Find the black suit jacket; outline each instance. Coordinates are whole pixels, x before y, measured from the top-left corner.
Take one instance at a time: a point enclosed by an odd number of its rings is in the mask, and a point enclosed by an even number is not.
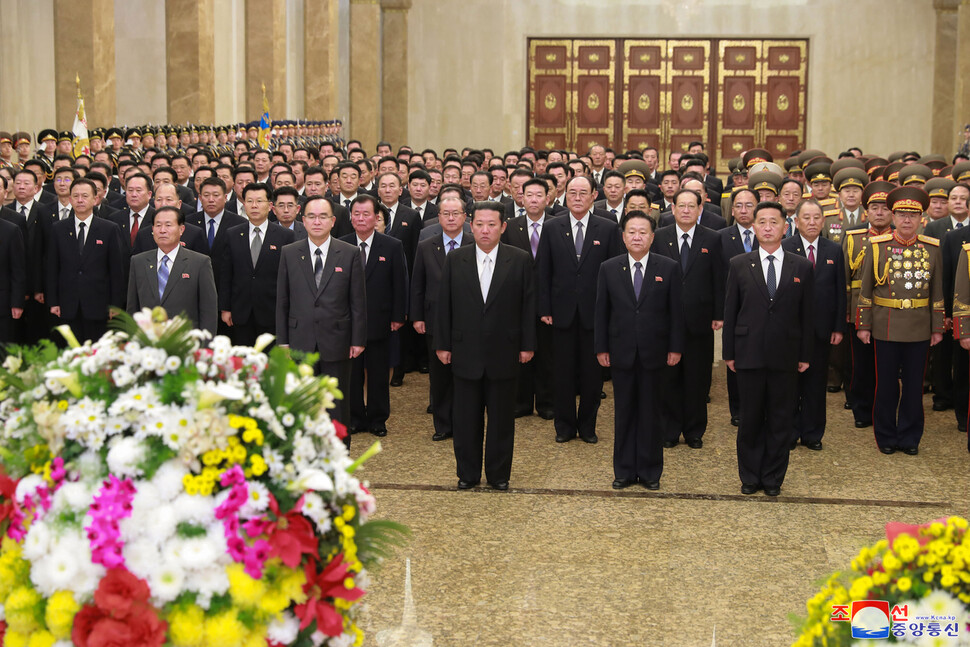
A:
[[[603,263],[599,271],[594,330],[594,349],[596,353],[610,353],[610,364],[620,369],[633,369],[637,358],[641,367],[647,369],[659,369],[666,366],[667,352],[683,353],[685,341],[684,309],[681,302],[682,282],[680,266],[669,258],[653,253],[647,255],[639,299],[635,295],[633,280],[634,268],[629,266],[628,254],[609,259]]]
[[[461,379],[476,380],[485,377],[495,380],[511,380],[517,376],[520,352],[536,350],[535,301],[530,255],[518,249],[501,243],[496,247],[497,253],[487,296],[483,300],[477,265],[477,245],[467,245],[448,254],[442,276],[434,339],[435,349],[452,352],[451,366],[453,374]]]
[[[365,346],[367,338],[367,310],[365,288],[364,267],[356,247],[331,238],[329,250],[324,265],[320,287],[316,286],[308,239],[300,240],[284,247],[280,260],[277,289],[276,327],[278,344],[306,352],[319,352],[321,360],[327,362],[350,361],[350,346]]]
[[[726,228],[727,224],[724,218],[718,214],[714,212],[710,204],[705,204],[700,218],[697,223],[709,229],[717,231]],[[675,224],[675,219],[670,209],[662,211],[659,226],[664,227]]]
[[[11,307],[23,308],[27,291],[25,242],[21,228],[0,218],[0,318],[11,318]]]
[[[502,242],[509,244],[528,253],[533,260],[533,268],[538,269],[538,250],[535,258],[532,257],[531,240],[531,225],[532,221],[526,216],[517,216],[508,222],[506,229],[502,236]],[[540,242],[542,233],[547,225],[551,222],[551,218],[546,215],[540,227]]]
[[[936,238],[942,243],[945,237],[952,229],[952,218],[948,215],[947,215],[926,225],[926,226],[922,234]],[[967,221],[962,229],[966,227],[970,222],[970,221]]]
[[[722,259],[724,263],[724,276],[726,280],[728,268],[731,258],[738,255],[745,253],[743,236],[736,225],[733,224],[718,231],[721,241]],[[757,250],[759,246],[753,227],[751,233],[751,243],[752,251]]]
[[[413,268],[414,260],[421,230],[423,223],[414,210],[399,203],[395,210],[395,215],[390,228],[383,233],[398,239],[402,243],[409,271]]]
[[[106,320],[109,306],[122,307],[126,294],[128,277],[125,271],[124,259],[125,253],[117,225],[105,219],[90,217],[87,224],[83,255],[79,251],[74,218],[52,224],[47,257],[47,273],[45,296],[45,304],[49,307],[60,306],[62,319]]]
[[[219,311],[230,311],[234,324],[243,324],[253,317],[259,326],[272,328],[276,325],[275,311],[278,270],[282,248],[295,241],[295,233],[274,223],[268,223],[255,268],[251,259],[249,223],[234,227],[228,231],[228,242],[223,249],[221,283],[218,287]]]
[[[813,295],[813,268],[807,260],[794,254],[785,252],[774,301],[769,298],[758,250],[731,259],[725,298],[725,316],[722,340],[724,360],[735,360],[735,369],[766,369],[780,371],[797,371],[798,362],[810,362],[814,340]]]
[[[365,269],[367,312],[367,340],[387,339],[391,334],[390,324],[394,322],[403,323],[406,318],[408,294],[408,274],[403,246],[396,238],[375,232]],[[356,233],[344,237],[342,241],[357,247]]]
[[[118,226],[121,234],[121,238],[126,252],[131,254],[133,249],[131,241],[131,225],[130,220],[131,210],[127,206],[122,210],[117,210],[107,213],[104,218],[113,222]],[[136,234],[136,241],[141,230],[147,228],[150,234],[154,217],[155,211],[154,207],[149,206],[144,216],[138,223],[139,229]]]
[[[44,292],[46,281],[46,263],[45,259],[51,221],[41,217],[40,212],[42,205],[35,201],[32,205],[25,218],[19,213],[20,205],[15,201],[8,206],[0,209],[0,215],[5,220],[18,225],[25,236],[24,240],[26,260],[26,283],[28,296]]]
[[[547,220],[541,234],[537,257],[539,269],[538,276],[539,316],[553,316],[553,326],[563,329],[569,328],[577,316],[585,330],[593,330],[594,314],[599,267],[603,262],[624,252],[619,229],[615,222],[595,216],[590,216],[584,236],[584,242],[581,255],[577,260],[573,234],[576,222],[572,215]]]
[[[441,235],[421,241],[418,246],[410,288],[411,290],[409,319],[413,321],[425,321],[426,334],[433,336],[436,313],[442,274],[447,255],[443,243],[443,239]],[[463,234],[460,248],[473,243],[473,237]]]
[[[224,211],[219,225],[216,230],[212,248],[208,248],[208,239],[205,222],[206,218],[204,212],[197,212],[190,217],[186,217],[186,223],[192,224],[202,229],[206,247],[206,252],[211,259],[215,283],[218,291],[221,281],[222,262],[225,256],[224,250],[228,242],[228,231],[234,227],[248,223],[248,220],[240,216]]]
[[[683,273],[683,285],[682,300],[684,307],[687,330],[693,335],[710,334],[712,321],[723,320],[724,304],[724,289],[725,281],[721,247],[721,236],[716,232],[698,224],[695,228],[686,269]],[[682,243],[681,237],[682,233],[675,224],[658,230],[655,236],[651,251],[670,258],[681,266],[680,247]]]
[[[840,244],[820,236],[815,243],[814,296],[813,318],[816,338],[827,344],[832,332],[844,333],[845,328],[846,296],[845,262]],[[807,252],[803,247],[801,235],[795,235],[782,241],[782,246],[787,256],[789,252],[807,258]]]
[[[420,216],[423,223],[438,223],[439,206],[435,204],[433,204],[429,201],[426,201],[422,209]]]

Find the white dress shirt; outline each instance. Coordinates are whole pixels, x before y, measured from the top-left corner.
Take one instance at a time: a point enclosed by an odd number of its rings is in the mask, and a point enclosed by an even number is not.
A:
[[[256,231],[258,228],[260,237],[260,243],[262,244],[265,240],[266,233],[268,228],[268,220],[267,220],[257,227],[250,223],[249,240],[250,248],[253,242],[256,235]]]
[[[964,220],[958,220],[950,214],[951,222],[951,229],[956,229],[958,223],[961,223],[964,227],[968,226],[968,219],[964,217]]]
[[[340,196],[340,205],[347,207],[348,200],[352,204],[354,200],[358,197],[359,193],[356,192],[350,196],[344,196],[342,193]]]
[[[676,232],[677,234],[677,238],[676,245],[679,250],[683,243],[683,235],[686,233],[688,237],[687,242],[688,248],[692,248],[693,240],[694,236],[696,232],[696,224],[685,232],[681,229],[678,224]]]
[[[307,240],[310,252],[311,266],[315,265],[316,259],[316,251],[317,249],[321,250],[322,259],[321,263],[325,266],[331,243],[332,237],[329,235],[322,245],[318,246],[308,239]]]
[[[157,263],[156,268],[162,267],[161,266],[163,256],[168,256],[168,267],[171,272],[173,266],[181,245],[177,244],[171,251],[166,254],[158,247],[156,258]]]
[[[79,225],[83,222],[84,225],[85,245],[87,244],[87,241],[90,235],[91,225],[93,219],[90,215],[86,220],[80,220],[75,213],[74,219],[75,231],[77,237],[80,233],[80,229]]]
[[[72,207],[69,201],[67,204],[60,203],[59,199],[58,201],[57,214],[58,220],[64,220],[71,215],[70,214]]]
[[[486,254],[481,248],[476,245],[476,261],[479,280],[481,280],[485,264],[484,262],[486,257],[491,260],[491,265],[492,277],[493,279],[496,266],[497,252],[498,246],[494,247],[491,251]]]
[[[809,246],[813,246],[813,254],[817,262],[818,258],[818,252],[819,248],[818,241],[818,236],[814,241],[810,241],[800,234],[799,235],[803,244],[803,248],[805,255],[805,257],[808,258],[809,250]]]
[[[388,212],[386,219],[384,232],[389,232],[393,226],[399,204],[399,202],[395,202],[394,204],[390,205],[384,205]]]
[[[203,226],[205,235],[208,235],[209,222],[214,220],[215,224],[215,230],[217,234],[218,232],[224,211],[220,211],[216,216],[212,217],[205,213]]]
[[[373,231],[367,239],[361,239],[358,234],[356,237],[358,249],[362,243],[366,243],[365,258],[365,265],[369,260],[369,256],[372,250],[374,237],[374,233]]]
[[[649,251],[641,260],[637,261],[633,256],[628,253],[628,259],[631,279],[631,283],[635,285],[635,281],[634,281],[636,270],[635,265],[638,261],[641,265],[642,277],[645,279],[647,262],[649,257]]]
[[[150,205],[146,205],[141,211],[135,212],[129,207],[129,231],[133,228],[134,224],[134,218],[132,217],[132,213],[138,213],[138,227],[140,228],[144,223],[144,219],[148,209]]]
[[[784,254],[783,248],[779,245],[778,249],[771,253],[774,259],[775,279],[775,286],[778,287],[781,276],[781,271]],[[761,267],[766,284],[769,264],[767,260],[769,253],[762,248],[758,248],[761,261]]]

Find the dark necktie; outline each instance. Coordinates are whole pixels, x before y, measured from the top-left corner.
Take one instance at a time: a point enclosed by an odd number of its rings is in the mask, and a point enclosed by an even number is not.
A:
[[[686,272],[690,250],[690,247],[688,242],[689,236],[686,232],[682,236],[683,242],[680,251],[680,259],[683,271]]]
[[[752,250],[751,231],[749,230],[744,232],[744,238],[743,245],[746,252],[751,252]]]
[[[366,267],[367,259],[367,242],[360,242],[360,253],[362,262]]]
[[[642,263],[638,261],[634,263],[635,271],[633,281],[633,285],[636,299],[639,299],[643,281]]]
[[[323,272],[323,265],[322,252],[319,248],[315,251],[314,274],[315,286],[319,289],[321,283]]]
[[[455,249],[456,245],[456,241],[452,240],[448,241],[448,246],[446,251],[446,255]]]
[[[78,247],[79,253],[83,254],[83,250],[85,241],[85,222],[79,223],[78,243]]]
[[[347,199],[345,199],[344,202],[344,206],[349,209],[350,209],[351,204],[351,200]]]
[[[419,217],[419,220],[423,220],[423,213],[424,205],[417,207],[416,211]]]
[[[134,245],[139,226],[139,214],[136,212],[132,212],[133,223],[131,227],[130,238],[132,246]]]
[[[964,223],[963,222],[959,222],[956,224],[956,228],[958,229],[963,227],[964,225]]]
[[[583,248],[584,242],[583,225],[582,221],[577,221],[575,227],[576,231],[575,238],[575,247],[577,259],[581,256]]]
[[[809,245],[808,252],[808,260],[810,261],[814,269],[816,262],[816,258],[814,252],[814,245]]]
[[[520,216],[524,215],[524,208],[520,207],[519,209],[518,207],[518,215]]]
[[[617,209],[613,208],[615,209],[610,209],[610,212],[615,220],[617,217]]]
[[[794,231],[793,220],[790,216],[787,220],[787,228],[785,236],[786,238],[792,236]]]
[[[530,244],[533,257],[534,259],[536,257],[539,244],[540,237],[538,228],[540,224],[536,223],[532,223],[532,234],[530,238]]]
[[[208,245],[210,250],[213,248],[215,235],[215,224],[214,219],[210,219],[208,226],[208,236],[207,234],[208,241]]]
[[[26,222],[28,218],[28,213],[27,208],[25,205],[21,205],[21,208],[20,213],[24,218]]]
[[[775,297],[776,289],[776,278],[774,264],[774,259],[773,255],[768,255],[767,258],[769,264],[768,266],[766,284],[769,297],[772,301]]]

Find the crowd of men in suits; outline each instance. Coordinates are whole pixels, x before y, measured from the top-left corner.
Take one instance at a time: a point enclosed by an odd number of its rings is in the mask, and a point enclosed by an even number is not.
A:
[[[699,141],[661,167],[655,148],[617,153],[597,144],[584,155],[527,148],[500,156],[489,150],[397,150],[382,141],[372,157],[359,144],[324,141],[317,147],[242,148],[224,156],[198,145],[176,150],[121,148],[113,157],[57,155],[48,163],[31,158],[0,173],[0,341],[33,343],[64,322],[82,339],[96,339],[106,331],[111,308],[162,307],[238,344],[253,345],[261,334],[274,334],[279,345],[319,355],[318,371],[336,376],[345,396],[333,414],[351,433],[388,434],[391,386],[400,386],[409,371],[428,372],[432,441],[453,438],[460,489],[474,488],[484,477],[497,490],[509,487],[515,418],[535,414],[553,423],[555,441],[595,443],[604,379],[612,379],[615,400],[614,487],[659,487],[664,449],[704,447],[716,333],[722,331],[731,423],[739,428],[737,447],[742,493],[778,495],[794,447],[822,450],[827,391],[844,390],[857,428],[872,426],[879,451],[916,454],[923,429],[923,371],[930,360],[935,409],[955,408],[957,428],[966,432],[970,335],[959,324],[970,311],[970,227],[970,162],[902,152],[884,159],[849,150],[835,162],[819,151],[806,150],[778,164],[761,148],[730,162],[728,186],[714,176]]]

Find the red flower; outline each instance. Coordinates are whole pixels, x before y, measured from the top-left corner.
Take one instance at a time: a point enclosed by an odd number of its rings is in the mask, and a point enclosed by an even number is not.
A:
[[[332,420],[335,430],[338,439],[342,440],[347,437],[347,427],[342,423],[336,420]]]
[[[364,595],[364,591],[356,587],[348,589],[344,584],[349,572],[342,553],[335,556],[319,574],[315,574],[315,564],[309,560],[305,566],[307,580],[304,586],[304,591],[308,596],[307,602],[296,606],[294,611],[301,620],[301,630],[305,629],[315,620],[317,630],[329,636],[336,636],[342,633],[343,619],[332,603],[332,599],[341,599],[349,601],[356,601]]]
[[[72,632],[72,641],[79,647],[161,647],[165,642],[167,623],[159,619],[156,610],[147,603],[150,591],[147,584],[124,569],[111,569],[101,581],[94,596],[95,605],[85,605],[75,617]]]
[[[272,547],[271,557],[279,557],[285,565],[291,568],[299,567],[303,553],[315,558],[318,550],[318,540],[310,521],[301,514],[302,500],[289,512],[282,516],[276,498],[270,495],[269,506],[272,512],[276,517],[276,521],[247,522],[246,526],[247,532],[252,537],[262,534],[266,534]]]

